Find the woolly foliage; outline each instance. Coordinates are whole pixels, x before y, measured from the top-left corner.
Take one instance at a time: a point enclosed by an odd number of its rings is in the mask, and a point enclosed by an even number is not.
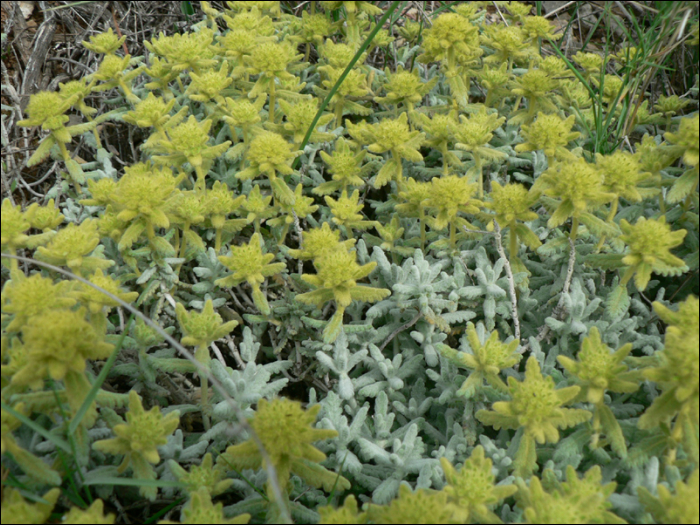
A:
[[[210,166],[211,162],[227,150],[231,143],[227,141],[215,146],[208,146],[209,136],[209,131],[213,123],[212,120],[197,121],[195,117],[191,115],[187,121],[169,130],[169,139],[162,139],[153,145],[154,153],[161,154],[151,157],[156,164],[180,166],[186,162],[190,163],[197,171],[199,188],[204,187],[204,168]]]
[[[667,199],[670,203],[679,202],[681,199],[689,197],[696,189],[700,178],[699,165],[700,155],[698,145],[698,128],[700,118],[697,112],[693,118],[682,118],[677,133],[667,132],[664,136],[672,146],[668,148],[668,154],[676,156],[682,156],[683,162],[690,167],[674,183],[668,194]]]
[[[69,120],[69,116],[65,114],[72,105],[79,103],[84,93],[62,94],[51,92],[41,91],[31,97],[26,109],[28,118],[17,122],[17,126],[26,127],[40,126],[45,130],[50,132],[43,140],[29,159],[27,163],[28,167],[38,164],[48,157],[53,146],[58,144],[61,155],[72,177],[78,182],[84,182],[84,175],[81,169],[70,156],[65,145],[71,142],[74,137],[92,129],[98,124],[98,120],[66,127],[65,125]]]
[[[419,217],[428,206],[431,193],[431,184],[426,182],[420,182],[410,177],[404,184],[402,189],[399,193],[399,199],[405,202],[401,202],[395,206],[396,211],[403,216],[410,217]],[[472,189],[470,195],[474,194]]]
[[[225,62],[221,64],[218,70],[210,69],[199,74],[192,72],[189,74],[192,81],[186,92],[188,98],[195,101],[204,103],[209,102],[213,99],[220,97],[220,93],[227,88],[233,82],[233,78],[229,75],[228,66]]]
[[[19,272],[10,279],[2,289],[2,307],[4,315],[14,315],[13,319],[6,327],[6,332],[16,332],[21,331],[23,326],[27,325],[32,318],[40,314],[72,307],[76,301],[76,297],[69,293],[70,287],[67,281],[55,283],[50,279],[37,273],[28,277]]]
[[[153,39],[149,42],[145,40],[144,44],[150,52],[164,59],[163,70],[178,73],[189,69],[196,73],[206,70],[217,65],[217,61],[213,59],[214,53],[212,48],[213,38],[213,31],[206,29],[196,32],[166,36],[162,32],[157,39]]]
[[[658,523],[696,523],[699,519],[698,505],[696,505],[699,486],[699,472],[697,467],[685,482],[681,481],[676,482],[673,494],[666,486],[659,484],[657,488],[658,496],[654,496],[649,490],[642,486],[637,487],[637,492],[641,501],[646,509]]]
[[[149,93],[145,99],[136,104],[133,110],[126,113],[122,118],[127,122],[142,128],[151,127],[161,128],[170,119],[169,115],[176,102],[174,99],[166,103],[161,97],[155,97],[154,93]]]
[[[183,180],[184,173],[174,178],[170,168],[156,168],[150,163],[138,163],[124,169],[126,173],[110,191],[110,184],[106,188],[104,199],[110,203],[118,221],[122,221],[122,225],[119,229],[119,237],[118,244],[121,251],[127,250],[145,233],[150,243],[158,250],[167,249],[166,253],[170,251],[175,252],[172,248],[163,248],[162,243],[157,240],[155,234],[155,228],[168,228],[170,224],[169,212],[171,200],[174,196],[177,185]],[[91,200],[86,200],[85,204],[91,205]]]
[[[505,121],[505,117],[498,117],[496,113],[488,113],[486,106],[480,106],[479,111],[468,117],[460,114],[460,119],[461,123],[454,128],[456,143],[456,147],[477,154],[482,150],[478,149],[489,142],[493,136],[492,131],[500,127]],[[490,154],[495,158],[503,158],[506,154],[494,151]],[[483,154],[487,155],[484,150]]]
[[[608,61],[610,57],[604,57],[596,53],[589,53],[580,51],[573,55],[573,61],[582,67],[584,71],[584,79],[589,80],[592,78],[599,78],[601,69]]]
[[[111,513],[104,515],[104,502],[100,499],[96,499],[87,509],[83,510],[78,507],[71,508],[63,517],[65,523],[89,523],[98,525],[105,524],[111,524],[115,522],[116,516]]]
[[[647,43],[677,30],[667,59],[684,58],[698,43],[696,13],[678,2],[649,25],[630,18],[640,45],[602,56],[587,44],[574,55],[552,45],[564,32],[523,2],[480,2],[458,2],[425,18],[392,2],[252,2],[201,3],[186,32],[151,37],[144,57],[125,54],[139,46],[110,30],[83,43],[98,58],[94,72],[29,96],[19,121],[3,113],[3,147],[13,144],[12,123],[27,129],[29,178],[14,177],[23,166],[3,164],[2,218],[1,364],[3,480],[3,522],[110,522],[123,516],[105,515],[103,499],[129,510],[160,497],[156,511],[177,505],[181,522],[510,523],[697,522],[700,328],[696,285],[698,261],[698,85],[664,97],[634,82],[655,70]],[[120,148],[115,139],[132,136],[138,149]],[[194,348],[194,363],[177,354],[182,345]],[[53,266],[79,277],[63,282]]]
[[[563,355],[556,357],[560,364],[571,374],[576,377],[578,383],[582,388],[579,394],[579,399],[586,399],[590,404],[599,405],[604,402],[603,396],[606,390],[619,393],[634,392],[638,387],[635,373],[628,372],[628,367],[621,363],[632,349],[632,344],[626,344],[618,350],[612,353],[608,347],[602,342],[598,328],[594,326],[588,336],[584,338],[576,361]]]
[[[55,200],[50,198],[45,206],[39,206],[38,203],[34,203],[29,206],[26,211],[26,216],[29,220],[33,228],[41,230],[45,233],[52,231],[63,222],[64,216],[55,205]]]
[[[126,39],[126,36],[119,37],[113,33],[111,26],[106,32],[97,34],[90,37],[90,41],[83,41],[81,42],[84,47],[89,50],[99,54],[112,54],[123,45]]]
[[[509,243],[511,264],[517,260],[518,240],[524,243],[529,249],[536,250],[542,244],[538,237],[527,225],[521,223],[517,221],[528,222],[537,218],[537,214],[530,209],[537,202],[537,195],[521,184],[511,183],[502,186],[495,180],[491,184],[491,202],[485,202],[483,206],[495,212],[494,221],[498,223],[501,228],[509,228],[510,241]],[[494,227],[493,222],[488,222],[487,228],[490,232]]]
[[[131,63],[131,55],[127,55],[123,57],[119,57],[113,54],[107,54],[103,58],[96,72],[92,74],[92,79],[102,81],[93,88],[94,91],[105,91],[114,88],[119,88],[126,99],[133,103],[137,103],[140,99],[132,93],[131,84],[136,77],[141,73],[141,68],[137,68],[129,70]]]
[[[109,312],[113,308],[122,304],[89,285],[85,285],[81,283],[80,287],[73,294],[78,300],[82,304],[86,305],[91,314],[96,315],[103,311]],[[99,269],[88,278],[89,281],[110,293],[126,303],[133,303],[139,296],[139,292],[128,292],[123,289],[120,282],[110,275],[105,275],[101,269]]]
[[[36,254],[37,259],[59,266],[66,266],[76,273],[86,274],[99,269],[107,269],[115,263],[100,257],[89,256],[101,241],[97,231],[98,225],[96,220],[88,220],[78,225],[71,223],[55,235],[47,245],[38,247]]]
[[[493,25],[488,28],[485,35],[482,37],[486,45],[495,50],[495,52],[484,59],[484,64],[498,64],[507,63],[509,72],[511,70],[514,63],[522,63],[537,56],[529,42],[526,34],[520,27],[511,25],[506,27],[499,25]]]
[[[279,203],[279,207],[284,215],[270,220],[269,223],[273,227],[282,226],[282,232],[278,244],[283,244],[287,234],[290,225],[301,219],[311,216],[320,206],[313,204],[315,200],[311,197],[303,197],[303,187],[300,182],[295,189],[294,194],[294,204],[287,204]]]
[[[58,93],[42,91],[34,95],[27,106],[26,111],[29,118],[18,122],[18,125],[25,127],[42,126],[42,129],[54,132],[58,130],[64,129],[64,124],[69,121],[69,117],[63,114],[70,108],[72,100],[61,97]]]
[[[330,35],[333,30],[333,25],[329,19],[322,14],[311,14],[305,11],[302,14],[299,32],[295,35],[291,35],[290,39],[296,42],[305,43],[312,43],[317,46],[321,45],[326,37]]]
[[[279,104],[285,116],[285,122],[277,129],[284,135],[291,136],[293,144],[301,144],[318,110],[318,101],[314,99],[302,100],[292,104],[284,100],[279,100]],[[308,143],[327,142],[335,139],[334,134],[319,131],[315,128],[325,126],[334,119],[332,114],[326,113],[319,118],[309,138]]]
[[[699,137],[698,124],[700,124],[700,114],[696,113],[694,117],[681,119],[677,133],[667,132],[663,135],[669,143],[673,145],[673,149],[680,153],[683,159],[684,163],[692,167],[697,167],[700,160],[700,155],[698,145]]]
[[[455,146],[470,153],[474,160],[479,182],[479,198],[483,198],[483,181],[482,164],[505,160],[507,153],[486,146],[493,137],[492,132],[500,128],[506,117],[498,118],[497,113],[488,113],[487,108],[482,105],[477,113],[473,114],[468,118],[460,114],[461,123],[455,127],[454,132],[456,142]]]
[[[608,155],[596,154],[596,164],[603,174],[604,178],[603,186],[606,191],[613,193],[619,198],[621,197],[630,201],[640,201],[643,197],[639,190],[638,185],[650,177],[652,173],[642,171],[640,164],[640,155],[622,151],[616,151]]]
[[[265,95],[260,95],[254,102],[244,99],[234,99],[227,97],[225,99],[225,107],[222,109],[225,114],[222,118],[231,128],[232,132],[235,132],[234,126],[239,126],[245,130],[252,130],[253,126],[261,122],[260,112],[263,108],[265,103]]]
[[[343,505],[337,508],[329,505],[317,508],[320,518],[319,523],[326,524],[359,524],[366,523],[367,518],[366,513],[358,511],[357,501],[352,494],[346,497]]]
[[[454,59],[455,54],[468,53],[471,48],[478,47],[478,35],[477,28],[470,23],[468,19],[454,13],[444,13],[434,19],[432,26],[423,32],[423,45],[424,53],[417,58],[419,62],[428,62]]]

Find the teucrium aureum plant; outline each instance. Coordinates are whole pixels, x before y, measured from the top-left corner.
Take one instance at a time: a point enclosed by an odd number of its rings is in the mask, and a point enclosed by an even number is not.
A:
[[[212,300],[207,300],[201,313],[192,312],[188,313],[180,302],[176,306],[177,317],[182,331],[185,335],[182,340],[182,344],[196,347],[195,359],[206,367],[209,363],[210,359],[208,344],[227,335],[239,324],[236,320],[223,323],[220,315],[214,312]],[[208,391],[208,379],[204,374],[201,378],[201,390],[205,427],[209,427],[208,412],[209,408]]]
[[[471,322],[467,324],[467,337],[472,353],[458,352],[445,345],[441,345],[440,350],[443,355],[459,367],[466,368],[473,370],[469,377],[456,393],[469,397],[473,396],[476,390],[482,386],[484,380],[493,387],[504,392],[507,391],[507,386],[498,376],[501,370],[511,367],[519,361],[521,356],[515,352],[518,345],[517,339],[506,345],[500,342],[496,331],[492,332],[487,341],[483,345],[479,340],[475,327]]]
[[[117,437],[98,441],[93,444],[94,449],[109,454],[123,455],[124,457],[117,471],[122,472],[131,466],[137,478],[144,479],[156,479],[156,473],[151,464],[159,463],[160,457],[156,447],[167,443],[167,437],[179,426],[179,415],[177,411],[171,412],[164,418],[158,406],[145,411],[141,400],[136,392],[131,391],[129,397],[129,410],[126,415],[126,423],[120,423],[114,426],[113,430]],[[157,487],[143,487],[140,492],[150,499],[154,499],[157,493]]]
[[[595,466],[586,472],[582,480],[578,479],[575,469],[570,464],[566,469],[566,481],[545,488],[537,477],[531,478],[529,487],[525,487],[524,483],[520,482],[518,497],[518,506],[524,509],[524,513],[528,523],[536,523],[563,522],[569,520],[580,520],[586,523],[628,523],[608,510],[612,505],[608,500],[609,496],[615,491],[616,483],[608,483],[602,486],[602,476],[600,466]]]
[[[492,470],[492,460],[485,457],[484,448],[480,445],[473,449],[470,459],[466,460],[458,472],[444,456],[440,461],[448,484],[444,490],[447,494],[449,504],[453,507],[460,522],[477,520],[488,523],[499,522],[498,518],[489,508],[517,491],[516,487],[512,485],[494,486],[495,479]]]
[[[252,140],[247,155],[247,159],[250,163],[250,167],[236,174],[237,178],[244,180],[253,178],[262,174],[267,175],[275,197],[285,204],[294,204],[294,195],[289,187],[279,175],[290,175],[293,171],[289,164],[300,153],[292,151],[292,145],[281,136],[273,132],[262,132]]]
[[[384,298],[390,294],[390,290],[358,285],[357,280],[361,279],[373,271],[377,263],[373,262],[361,266],[357,264],[355,253],[349,251],[340,244],[323,252],[314,259],[314,265],[317,269],[317,275],[302,275],[303,279],[316,289],[296,296],[296,300],[308,304],[313,304],[320,307],[330,300],[334,301],[336,305],[336,311],[324,330],[324,342],[334,342],[342,328],[343,315],[347,307],[355,300],[370,302],[375,302]]]
[[[492,426],[497,429],[503,428],[522,429],[519,448],[514,461],[517,474],[524,477],[533,471],[536,466],[536,443],[558,442],[560,438],[559,429],[569,427],[590,419],[592,414],[588,410],[567,408],[563,406],[571,403],[581,389],[576,386],[556,389],[552,377],[542,377],[540,366],[535,357],[531,356],[527,362],[525,379],[521,383],[511,377],[508,378],[508,389],[511,400],[493,403],[492,411],[480,410],[475,416],[486,425]]]
[[[274,258],[274,254],[263,254],[258,233],[251,237],[250,242],[244,245],[231,247],[232,252],[231,256],[219,256],[219,260],[229,269],[233,271],[232,274],[215,282],[218,286],[225,287],[235,286],[245,281],[251,286],[253,292],[252,296],[256,306],[260,312],[266,315],[270,313],[270,308],[264,294],[260,288],[266,277],[277,274],[285,268],[284,263],[270,263]]]
[[[389,3],[345,2],[306,3],[300,18],[278,2],[228,2],[221,12],[205,1],[189,30],[144,41],[149,56],[121,54],[135,43],[108,30],[83,43],[100,61],[95,73],[30,96],[20,127],[41,127],[26,167],[45,169],[49,159],[66,172],[42,202],[23,208],[7,197],[2,203],[2,445],[5,487],[2,516],[38,523],[62,512],[64,521],[110,521],[104,507],[143,508],[142,497],[176,508],[184,522],[305,522],[352,523],[697,522],[698,444],[698,140],[697,85],[680,98],[630,88],[629,67],[641,68],[644,49],[545,57],[544,49],[560,36],[547,18],[530,16],[531,4],[497,3],[507,25],[487,15],[487,3],[468,2],[413,24]],[[135,159],[114,159],[112,126],[142,138]],[[678,8],[697,33],[697,6],[679,1]],[[128,303],[165,330],[128,319]],[[194,353],[193,363],[176,354],[177,341]],[[615,142],[604,134],[627,127],[626,140]],[[689,54],[693,40],[680,40],[673,48]],[[62,280],[55,267],[87,281]],[[38,267],[6,256],[32,256]],[[416,47],[399,46],[398,35]]]
[[[380,153],[389,152],[391,156],[390,160],[386,162],[377,174],[374,184],[375,188],[380,188],[393,179],[400,185],[403,181],[402,159],[416,162],[422,160],[422,156],[417,149],[423,141],[424,135],[417,131],[410,131],[407,122],[408,114],[403,112],[398,119],[386,119],[371,127],[365,123],[356,126],[347,120],[346,125],[351,136],[360,143],[368,145],[368,150],[373,153]]]
[[[597,328],[593,327],[588,337],[584,338],[577,362],[565,356],[558,356],[558,361],[576,380],[581,389],[579,397],[594,405],[593,420],[593,435],[592,445],[596,446],[598,442],[598,434],[601,430],[610,443],[612,449],[622,456],[626,456],[627,450],[622,430],[613,413],[605,403],[604,395],[607,390],[619,393],[630,393],[636,391],[638,387],[638,373],[629,371],[622,362],[632,349],[632,345],[628,344],[613,353],[600,339],[600,334]]]
[[[337,431],[317,429],[311,427],[321,406],[317,405],[304,412],[299,403],[284,399],[277,399],[269,403],[263,398],[259,403],[256,414],[250,423],[264,446],[277,473],[277,480],[282,490],[286,492],[290,475],[295,474],[311,485],[329,491],[335,486],[342,490],[350,487],[349,481],[343,477],[327,470],[318,464],[325,459],[325,455],[311,444],[316,441],[337,436]],[[265,464],[255,443],[250,440],[239,445],[231,446],[220,457],[221,464],[236,468],[259,468]],[[273,494],[268,482],[268,497]]]
[[[662,388],[662,393],[641,417],[639,423],[640,428],[651,428],[660,425],[666,426],[673,420],[673,425],[669,443],[670,453],[675,455],[677,443],[683,443],[688,455],[697,463],[698,459],[697,434],[698,423],[698,376],[695,372],[698,368],[698,332],[696,328],[700,328],[698,312],[698,299],[691,296],[680,307],[677,313],[658,303],[654,303],[654,308],[662,319],[669,324],[666,333],[664,350],[659,354],[660,362],[657,366],[644,370],[644,376],[657,382]]]

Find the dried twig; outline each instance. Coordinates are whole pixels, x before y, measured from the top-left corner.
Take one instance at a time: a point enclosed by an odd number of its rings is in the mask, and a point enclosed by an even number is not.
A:
[[[502,243],[501,229],[497,221],[494,220],[494,235],[496,242],[496,247],[501,258],[504,259],[506,272],[509,285],[509,291],[512,307],[512,314],[514,325],[515,339],[520,340],[521,335],[517,302],[517,297],[515,289],[515,284],[511,266],[509,261],[505,253]],[[511,231],[511,235],[515,235],[515,232]]]
[[[574,266],[576,254],[575,244],[573,240],[569,239],[570,248],[568,265],[567,269],[567,273],[562,291],[558,302],[552,313],[551,317],[559,320],[565,313],[565,306],[564,308],[565,297],[569,292],[574,270]],[[543,340],[548,336],[550,329],[548,325],[544,325],[540,329],[536,338],[538,342]],[[529,349],[529,342],[521,348],[521,353],[523,353]]]
[[[44,89],[39,80],[42,75],[42,67],[45,60],[57,26],[56,18],[52,13],[44,20],[36,34],[33,41],[33,50],[26,64],[23,81],[20,91],[21,95],[28,95]],[[25,96],[20,102],[22,111],[24,111],[29,102],[29,97]]]
[[[411,327],[424,315],[420,311],[414,318],[400,327],[395,330],[385,341],[379,348],[380,351],[384,349],[393,338],[397,336],[401,332]]]

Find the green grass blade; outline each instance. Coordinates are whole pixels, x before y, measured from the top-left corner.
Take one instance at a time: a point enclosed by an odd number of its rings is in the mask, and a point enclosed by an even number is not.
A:
[[[181,489],[186,487],[186,484],[178,481],[156,480],[150,480],[127,478],[123,478],[111,476],[96,476],[85,480],[85,485],[110,485],[123,486],[146,487],[172,487]]]
[[[65,441],[52,434],[25,416],[19,413],[7,405],[3,402],[0,402],[0,407],[7,412],[19,420],[30,428],[35,432],[39,434],[59,448],[67,453],[72,454],[71,446]]]
[[[385,22],[396,9],[401,2],[399,1],[394,1],[386,12],[378,22],[358,50],[326,97],[321,104],[315,116],[304,137],[299,149],[303,151],[308,142],[313,131],[320,117],[337,91],[340,86],[359,58],[369,46],[374,38]],[[292,168],[297,169],[301,157],[297,157],[294,162]]]
[[[91,388],[83,403],[69,425],[68,432],[71,436],[80,424],[88,409],[97,395],[97,393],[106,379],[109,372],[120,351],[124,339],[129,329],[134,318],[133,312],[124,327],[123,331],[113,352],[105,363],[100,373]]]
[[[454,5],[460,3],[456,1],[454,1],[446,4],[442,2],[439,3],[443,4],[437,9],[432,12],[431,15],[433,18],[438,15],[445,11],[449,10],[451,13],[452,11],[451,7]]]

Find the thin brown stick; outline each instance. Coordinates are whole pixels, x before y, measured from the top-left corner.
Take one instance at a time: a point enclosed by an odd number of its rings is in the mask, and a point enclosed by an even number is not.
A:
[[[116,32],[119,38],[121,39],[123,35],[122,34],[117,18],[116,13],[114,6],[112,2],[111,9]],[[125,40],[122,44],[123,52],[124,50],[125,55],[129,55],[128,49],[126,45],[126,41]]]

